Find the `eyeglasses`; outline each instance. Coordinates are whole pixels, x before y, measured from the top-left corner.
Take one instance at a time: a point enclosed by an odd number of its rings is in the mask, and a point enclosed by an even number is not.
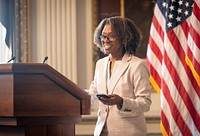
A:
[[[111,42],[116,40],[116,36],[112,35],[107,36],[103,35],[101,35],[100,34],[99,39],[102,41],[106,39]]]

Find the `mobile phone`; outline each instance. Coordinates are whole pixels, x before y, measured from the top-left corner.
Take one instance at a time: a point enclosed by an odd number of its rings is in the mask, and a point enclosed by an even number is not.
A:
[[[105,94],[98,94],[96,95],[98,99],[107,98],[107,99],[111,97]]]

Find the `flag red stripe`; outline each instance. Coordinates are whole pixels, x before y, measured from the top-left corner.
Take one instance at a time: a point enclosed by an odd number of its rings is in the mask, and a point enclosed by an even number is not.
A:
[[[156,17],[157,16],[153,16],[153,17],[152,21],[153,20],[152,24],[153,22],[155,29],[156,27],[156,30],[159,34],[160,38],[161,36],[162,41],[164,41],[164,37],[165,33],[164,33],[162,28]]]
[[[193,88],[197,87],[195,90],[198,95],[199,99],[200,97],[200,91],[199,93],[197,88],[199,88],[194,78],[193,77],[192,73],[189,69],[185,61],[185,56],[186,58],[185,54],[186,55],[180,43],[178,38],[176,36],[173,30],[172,30],[167,33],[167,34],[170,40],[171,39],[173,38],[173,40],[171,40],[171,42],[173,46],[173,47],[177,54],[179,58],[180,59],[185,71],[187,74],[189,78],[192,82],[191,82],[193,86]],[[186,24],[184,25],[188,25],[185,23],[183,24],[182,25]]]
[[[198,68],[200,68],[200,64],[199,64],[193,55],[193,54],[190,49],[191,48],[188,48],[187,53],[188,57],[191,61],[193,65],[194,68],[197,68],[197,69],[195,69],[198,75],[200,75],[200,69],[199,70]]]
[[[164,57],[164,61],[166,65],[166,66],[170,72],[172,79],[177,88],[177,90],[182,98],[182,99],[190,114],[194,121],[196,128],[200,131],[200,123],[199,121],[195,121],[196,120],[200,120],[200,117],[196,115],[198,115],[198,114],[193,104],[192,105],[192,101],[189,96],[184,87],[182,82],[176,72],[176,68],[173,65],[171,61],[166,54]],[[169,103],[174,100],[170,99],[166,98],[168,102]],[[173,115],[179,116],[181,116],[177,113]],[[173,106],[171,104],[173,103],[169,104],[171,106],[169,107]],[[179,121],[174,120],[177,122]],[[169,94],[171,93],[169,92],[168,92]],[[161,87],[164,88],[166,87]],[[164,94],[164,89],[163,92]],[[172,110],[171,112],[173,112]],[[176,116],[175,118],[177,118]],[[178,123],[177,124],[178,126]]]
[[[200,132],[200,122],[194,121],[196,120],[200,120],[200,117],[199,117],[197,112],[187,92],[184,87],[183,83],[178,75],[176,71],[176,69],[173,64],[172,64],[170,59],[169,59],[167,55],[165,55],[164,58],[165,64],[168,66],[166,66],[170,72],[172,79],[177,88],[177,89],[183,100],[187,108],[190,113],[191,117],[192,117],[197,128]],[[179,56],[180,59],[186,58],[182,55],[184,55],[183,50],[181,47],[180,43],[178,39],[175,35],[173,31],[169,31],[168,33],[168,37],[173,37],[173,41],[171,38],[169,38],[173,44],[172,43],[173,47]],[[188,74],[188,69],[186,69],[186,65],[185,61],[182,60],[181,62],[184,66],[185,70],[187,73]],[[190,79],[194,78],[193,77],[191,78],[192,74],[188,75]]]
[[[189,27],[187,22],[186,21],[184,22],[180,25],[185,35],[185,37],[187,37],[189,32]]]
[[[190,34],[192,38],[195,43],[195,44],[198,48],[200,51],[200,36],[191,24],[190,29]]]
[[[180,113],[173,100],[170,94],[170,90],[169,89],[164,80],[162,83],[162,85],[163,91],[162,89],[163,94],[165,97],[170,107],[170,110],[174,119],[182,134],[189,136],[193,136],[192,135],[190,131],[190,130],[184,121]]]
[[[183,65],[186,64],[185,61],[185,53],[179,41],[179,40],[175,34],[173,30],[170,30],[167,34],[168,37],[173,47],[177,54]],[[186,68],[185,66],[187,65],[183,66]]]
[[[147,61],[149,68],[151,74],[159,87],[160,89],[161,87],[161,79],[159,75],[152,65],[151,64],[148,59],[147,57]]]
[[[189,70],[187,65],[185,61],[185,54],[183,50],[183,48],[180,54],[182,55],[180,56],[179,54],[179,57],[181,61],[188,76],[192,84],[193,88],[195,88],[195,90],[199,98],[200,98],[200,91],[197,90],[200,90],[200,88],[197,83],[197,81],[193,78],[192,73],[193,72]],[[188,56],[190,60],[191,60],[195,59],[191,51],[191,49],[190,51],[188,47]],[[199,63],[195,60],[194,60],[195,62],[192,61],[194,66],[194,67],[198,68],[200,67]],[[188,24],[184,22],[181,26],[183,28],[184,28],[185,31],[186,27],[188,27]],[[180,52],[180,51],[179,48],[176,48],[176,52]],[[184,32],[186,35],[187,37],[188,33],[186,32]],[[200,71],[200,69],[197,70],[196,68],[196,71]],[[179,42],[179,46],[181,46],[180,44]],[[182,56],[184,53],[184,57]],[[178,38],[177,41],[179,41]],[[176,42],[175,45],[177,44]],[[176,47],[178,47],[177,45]]]
[[[164,112],[163,111],[162,109],[161,112],[161,119],[163,123],[163,125],[168,135],[168,136],[172,136],[172,134],[170,128],[169,122]]]
[[[192,71],[189,70],[187,65],[185,61],[185,54],[183,50],[180,54],[183,55],[184,53],[184,58],[183,56],[179,56],[179,58],[181,61],[187,74],[188,75],[193,87],[194,89],[195,87],[195,90],[199,98],[200,98],[200,91],[197,90],[200,90],[200,87],[199,87],[197,82],[193,77]],[[195,59],[196,62],[193,62],[194,57],[191,51],[191,49],[190,51],[188,47],[187,51],[188,49],[188,56],[189,58],[193,63],[194,67],[195,68],[200,68],[199,64]],[[188,37],[188,32],[186,32],[190,30],[188,29],[189,27],[187,23],[186,22],[186,21],[182,23],[181,26],[183,30],[186,37]],[[179,48],[176,48],[176,52],[180,51],[179,50]],[[195,37],[194,31],[193,34],[190,36]],[[197,71],[200,71],[200,69],[194,69]],[[200,45],[197,41],[196,44]],[[190,28],[193,28],[194,29],[191,25]],[[195,31],[198,36],[199,36],[196,31]],[[179,41],[178,38],[177,41]],[[176,47],[178,47],[177,45]],[[179,45],[180,47],[180,44]]]
[[[193,13],[199,21],[200,17],[200,11],[199,13],[200,9],[197,4],[198,3],[194,2]]]
[[[153,52],[154,52],[155,56],[157,56],[157,57],[161,64],[162,64],[162,54],[159,48],[153,39],[151,35],[149,39],[150,45],[150,47]]]

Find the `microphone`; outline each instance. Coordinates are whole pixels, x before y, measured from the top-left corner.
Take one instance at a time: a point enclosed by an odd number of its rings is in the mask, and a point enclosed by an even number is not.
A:
[[[48,59],[48,56],[46,56],[43,61],[44,64]]]
[[[7,63],[11,62],[11,61],[16,59],[16,57],[14,56],[9,60],[8,59]]]

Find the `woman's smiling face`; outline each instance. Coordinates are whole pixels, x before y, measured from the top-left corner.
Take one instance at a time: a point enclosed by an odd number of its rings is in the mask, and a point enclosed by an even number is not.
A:
[[[104,27],[103,31],[102,32],[101,39],[102,45],[104,49],[104,53],[108,55],[111,54],[113,56],[118,56],[122,54],[123,49],[123,45],[122,45],[120,40],[119,39],[114,33],[110,24],[106,24]]]

